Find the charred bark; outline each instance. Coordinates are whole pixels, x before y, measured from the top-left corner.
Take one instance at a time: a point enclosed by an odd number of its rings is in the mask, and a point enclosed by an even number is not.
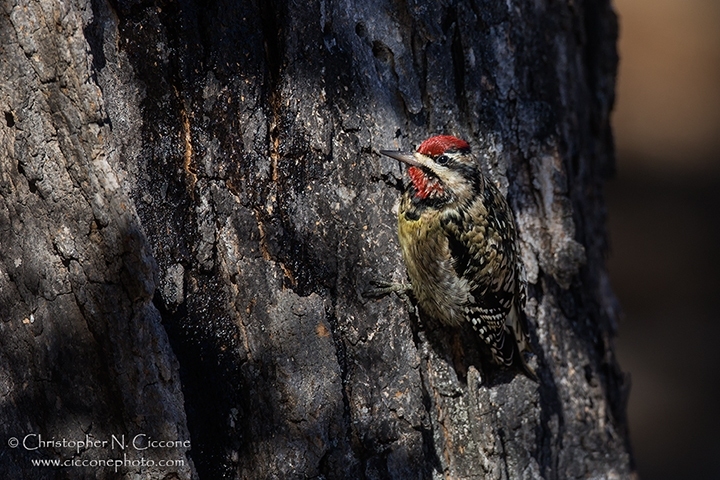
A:
[[[157,463],[153,466],[37,468],[31,458],[92,460],[117,454],[107,448],[0,448],[0,470],[6,478],[160,478],[498,478],[631,478],[633,474],[625,414],[628,382],[615,361],[613,345],[618,309],[604,266],[606,247],[603,183],[614,167],[609,115],[614,96],[617,21],[608,0],[556,1],[342,2],[109,1],[28,2],[4,1],[0,21],[2,64],[0,144],[0,378],[2,442],[34,434],[68,440],[143,434],[156,439],[190,442],[186,446],[131,451]],[[373,280],[406,278],[395,234],[395,213],[403,174],[399,164],[378,154],[382,148],[411,148],[435,132],[468,139],[488,176],[506,193],[518,220],[524,261],[531,285],[527,309],[540,384],[516,374],[484,368],[480,348],[467,332],[452,332],[416,315],[396,296],[371,301],[361,296]],[[166,459],[182,459],[181,466],[158,467]]]

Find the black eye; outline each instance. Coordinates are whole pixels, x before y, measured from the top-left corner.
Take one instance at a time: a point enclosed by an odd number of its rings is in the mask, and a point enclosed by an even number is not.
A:
[[[448,156],[444,155],[441,155],[435,160],[437,164],[442,165],[443,165],[447,164],[449,160],[450,160]]]

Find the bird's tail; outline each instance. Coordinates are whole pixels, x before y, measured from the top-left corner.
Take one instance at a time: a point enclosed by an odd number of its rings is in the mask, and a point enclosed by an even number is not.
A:
[[[506,320],[506,325],[504,338],[502,338],[499,346],[504,363],[509,366],[514,364],[518,367],[531,379],[537,382],[538,378],[534,370],[527,363],[524,356],[524,352],[532,353],[532,351],[523,319],[518,312],[514,304]],[[510,339],[514,341],[505,341]]]

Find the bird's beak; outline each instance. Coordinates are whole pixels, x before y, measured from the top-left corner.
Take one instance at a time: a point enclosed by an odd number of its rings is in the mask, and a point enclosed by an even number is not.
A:
[[[422,166],[415,158],[413,152],[408,152],[389,150],[381,150],[380,152],[381,154],[400,161],[412,166],[418,167]]]

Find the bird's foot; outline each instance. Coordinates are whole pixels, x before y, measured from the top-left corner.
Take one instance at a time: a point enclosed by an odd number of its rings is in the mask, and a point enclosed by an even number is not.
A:
[[[399,296],[407,296],[412,289],[412,285],[410,284],[379,281],[370,281],[371,287],[362,293],[365,298],[380,298],[395,292]]]
[[[367,289],[362,295],[366,298],[380,298],[390,294],[395,293],[405,304],[409,312],[413,312],[418,319],[419,317],[419,313],[416,304],[415,306],[411,300],[412,284],[379,281],[371,281],[370,283],[372,287]]]

